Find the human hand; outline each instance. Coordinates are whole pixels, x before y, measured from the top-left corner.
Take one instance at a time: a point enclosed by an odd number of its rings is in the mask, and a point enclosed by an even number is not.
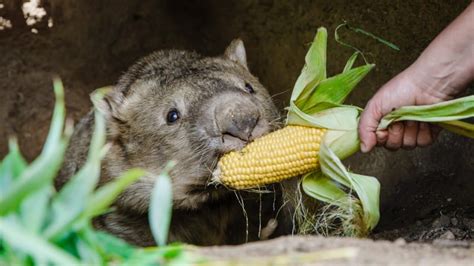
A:
[[[474,79],[474,22],[474,3],[471,3],[460,16],[455,19],[423,52],[417,60],[409,67],[387,83],[378,91],[368,103],[361,117],[359,124],[359,134],[362,152],[368,152],[376,145],[382,145],[389,149],[410,148],[428,145],[433,142],[437,130],[432,125],[410,121],[393,123],[386,131],[376,131],[383,116],[396,109],[403,106],[432,104],[451,99],[468,86]]]
[[[439,129],[430,124],[411,121],[397,122],[389,126],[388,130],[377,130],[380,121],[385,115],[398,108],[404,106],[434,104],[451,98],[451,96],[435,90],[430,89],[432,81],[430,77],[426,75],[421,75],[411,67],[398,75],[383,86],[373,97],[368,103],[361,117],[359,125],[359,133],[361,141],[361,151],[368,152],[376,145],[384,146],[389,149],[394,150],[401,148],[411,149],[417,146],[426,146],[432,143]]]

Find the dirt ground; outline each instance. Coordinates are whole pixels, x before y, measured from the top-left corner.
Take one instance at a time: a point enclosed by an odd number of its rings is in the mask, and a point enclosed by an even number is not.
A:
[[[350,97],[349,103],[363,106],[374,92],[385,82],[408,66],[430,42],[470,1],[464,0],[448,1],[444,0],[324,1],[245,0],[241,1],[101,0],[68,1],[50,0],[41,1],[47,15],[33,26],[26,25],[21,9],[22,1],[0,0],[0,17],[10,20],[12,27],[0,31],[0,158],[7,153],[7,135],[17,135],[27,160],[32,160],[39,152],[47,132],[54,100],[51,85],[52,75],[59,75],[65,83],[68,115],[76,121],[90,109],[88,94],[98,87],[111,84],[136,60],[154,50],[174,48],[194,50],[207,55],[219,55],[233,38],[241,37],[246,45],[250,69],[270,91],[279,107],[283,108],[287,104],[292,86],[301,68],[308,45],[319,26],[327,26],[329,34],[344,21],[390,40],[402,48],[399,53],[368,38],[349,32],[341,32],[341,37],[365,51],[370,61],[375,62],[377,66]],[[377,176],[382,184],[381,206],[381,220],[372,237],[377,241],[349,239],[324,239],[316,237],[288,237],[262,243],[254,243],[235,248],[226,247],[205,249],[206,254],[235,257],[256,254],[281,254],[295,251],[302,252],[346,246],[358,249],[358,255],[345,260],[353,264],[368,263],[379,264],[383,263],[436,264],[468,262],[474,255],[471,245],[474,232],[474,141],[443,132],[436,143],[428,148],[393,153],[380,148],[368,155],[357,154],[346,161],[348,166],[355,172]],[[353,50],[339,45],[329,38],[328,64],[329,74],[340,70]]]
[[[474,257],[474,207],[464,206],[453,208],[442,208],[431,214],[408,225],[389,230],[380,230],[370,236],[370,239],[339,238],[315,236],[286,236],[271,240],[251,243],[238,246],[226,246],[203,248],[198,249],[198,254],[214,263],[225,265],[273,265],[411,265],[473,265]]]
[[[256,242],[238,246],[213,247],[200,249],[199,254],[210,258],[210,261],[232,263],[232,265],[472,265],[474,258],[474,247],[462,242],[452,241],[439,241],[432,244],[408,243],[401,239],[393,242],[379,240],[375,241],[364,239],[325,238],[313,236],[296,236],[292,237],[282,237],[277,239],[261,242]]]

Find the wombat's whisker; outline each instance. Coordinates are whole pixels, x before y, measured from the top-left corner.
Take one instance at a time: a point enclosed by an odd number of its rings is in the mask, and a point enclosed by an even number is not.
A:
[[[273,98],[280,95],[287,93],[289,90],[284,90],[284,91],[271,95],[270,98]]]
[[[285,125],[284,122],[282,122],[280,118],[276,118],[278,119],[275,119],[269,122],[270,127],[273,129],[277,129],[281,128]]]
[[[241,207],[246,221],[246,238],[245,242],[248,242],[249,226],[249,220],[247,212],[245,208],[245,205],[244,200],[241,194],[240,195],[240,191],[234,191],[234,193],[236,196],[237,200]]]
[[[212,173],[216,165],[217,165],[218,159],[217,157],[213,158],[212,157],[212,161],[209,165],[208,154],[213,151],[207,146],[209,146],[207,142],[207,141],[202,140],[199,144],[195,149],[193,158],[199,156],[199,160],[200,164],[204,166],[209,173],[209,174],[206,181],[205,186],[207,186],[211,180],[212,176]]]
[[[216,157],[213,161],[210,167],[207,167],[209,172],[209,175],[208,175],[206,184],[208,185],[212,183],[212,180],[213,172],[218,162],[219,157]]]
[[[275,119],[269,122],[270,125],[284,125],[284,122],[280,120],[282,119],[280,118],[276,118],[278,119]]]

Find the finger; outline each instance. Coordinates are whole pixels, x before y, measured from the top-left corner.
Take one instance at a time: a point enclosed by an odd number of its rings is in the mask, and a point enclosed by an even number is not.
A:
[[[430,124],[431,135],[434,143],[435,139],[436,140],[440,132],[441,132],[443,128],[435,124]]]
[[[388,131],[386,130],[379,130],[377,131],[376,132],[377,146],[381,146],[385,145],[385,144],[388,139]]]
[[[382,115],[379,104],[376,102],[378,101],[370,100],[367,105],[361,116],[358,129],[361,142],[361,151],[366,153],[373,149],[377,142],[375,133]]]
[[[417,143],[418,129],[418,123],[414,121],[406,121],[404,124],[403,144],[402,144],[404,149],[411,149],[415,148]]]
[[[402,122],[397,122],[389,126],[388,132],[388,139],[385,145],[386,148],[392,150],[396,150],[400,148],[403,142],[404,126]]]
[[[422,147],[430,145],[433,141],[432,135],[431,133],[430,126],[426,123],[422,123],[424,122],[420,123],[419,128],[417,139],[417,145]]]

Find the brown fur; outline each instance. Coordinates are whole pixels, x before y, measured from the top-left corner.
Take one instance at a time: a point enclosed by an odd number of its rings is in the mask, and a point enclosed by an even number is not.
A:
[[[103,162],[100,183],[105,183],[132,167],[140,167],[153,174],[159,174],[168,161],[173,160],[178,163],[171,171],[173,190],[173,215],[169,241],[178,241],[201,245],[228,244],[243,243],[246,239],[257,240],[260,226],[264,227],[271,218],[277,218],[277,212],[281,204],[280,189],[270,194],[241,193],[248,219],[248,225],[237,194],[220,186],[208,186],[211,174],[220,155],[232,149],[239,149],[248,141],[274,129],[279,115],[267,91],[247,69],[245,50],[240,40],[234,40],[221,57],[204,57],[193,52],[177,51],[158,51],[137,62],[121,77],[114,89],[98,106],[107,118],[107,139],[111,146]],[[100,216],[95,222],[96,227],[110,232],[134,244],[144,246],[155,245],[148,226],[147,214],[150,194],[155,178],[145,176],[125,190],[115,202],[116,211]],[[94,122],[92,111],[78,124],[66,156],[65,164],[56,183],[58,189],[84,164]],[[175,123],[167,123],[166,116],[173,107],[180,111],[180,119]],[[287,223],[281,221],[274,236],[284,231]],[[256,93],[246,92],[246,83],[250,84]]]

